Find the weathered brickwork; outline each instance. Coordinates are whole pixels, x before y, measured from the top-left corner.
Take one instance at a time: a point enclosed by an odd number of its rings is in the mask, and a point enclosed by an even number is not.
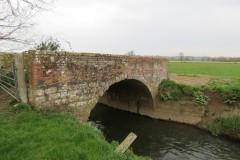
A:
[[[83,53],[72,53],[64,52],[56,53],[36,52],[29,60],[31,67],[29,71],[30,84],[29,95],[30,101],[40,107],[54,107],[77,114],[81,120],[86,120],[88,117],[90,112],[100,98],[112,84],[127,79],[135,79],[145,84],[148,88],[152,95],[153,99],[155,98],[157,87],[161,80],[167,78],[168,74],[168,60],[161,58],[137,57],[119,56],[95,54]]]

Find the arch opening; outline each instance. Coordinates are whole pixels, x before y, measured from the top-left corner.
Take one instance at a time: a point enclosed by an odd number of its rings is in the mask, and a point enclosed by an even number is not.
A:
[[[133,79],[126,79],[119,82],[112,84],[104,94],[103,96],[99,98],[98,103],[100,103],[114,108],[131,112],[144,115],[148,115],[148,113],[152,111],[154,107],[153,100],[151,93],[146,85],[140,81]]]

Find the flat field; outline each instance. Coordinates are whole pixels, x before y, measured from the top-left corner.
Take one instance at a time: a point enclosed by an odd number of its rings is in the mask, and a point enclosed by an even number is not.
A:
[[[240,78],[240,63],[227,63],[209,62],[170,62],[170,73],[192,75],[202,75],[219,76],[227,78]]]

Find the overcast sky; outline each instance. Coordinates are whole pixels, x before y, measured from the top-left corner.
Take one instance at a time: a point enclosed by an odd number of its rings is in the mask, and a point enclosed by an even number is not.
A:
[[[240,56],[240,0],[56,0],[55,7],[51,12],[44,12],[38,17],[37,22],[39,25],[37,29],[42,35],[51,35],[55,37],[69,41],[73,51],[80,52],[95,52],[100,53],[123,54],[129,51],[134,50],[136,54],[145,55],[157,55],[172,56],[182,52],[186,55],[199,56]],[[64,43],[66,50],[70,49]]]

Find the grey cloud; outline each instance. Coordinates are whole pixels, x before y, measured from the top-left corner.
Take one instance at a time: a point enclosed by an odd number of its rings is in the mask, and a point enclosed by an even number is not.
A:
[[[240,47],[239,43],[240,35],[240,0],[173,0],[123,0],[119,1],[113,0],[74,0],[70,1],[60,0],[56,4],[56,8],[53,13],[46,13],[37,20],[40,22],[39,29],[44,34],[52,34],[70,41],[74,50],[78,51],[120,53],[124,54],[131,49],[140,54],[165,55],[176,55],[180,52],[184,52],[188,55],[240,56]]]

